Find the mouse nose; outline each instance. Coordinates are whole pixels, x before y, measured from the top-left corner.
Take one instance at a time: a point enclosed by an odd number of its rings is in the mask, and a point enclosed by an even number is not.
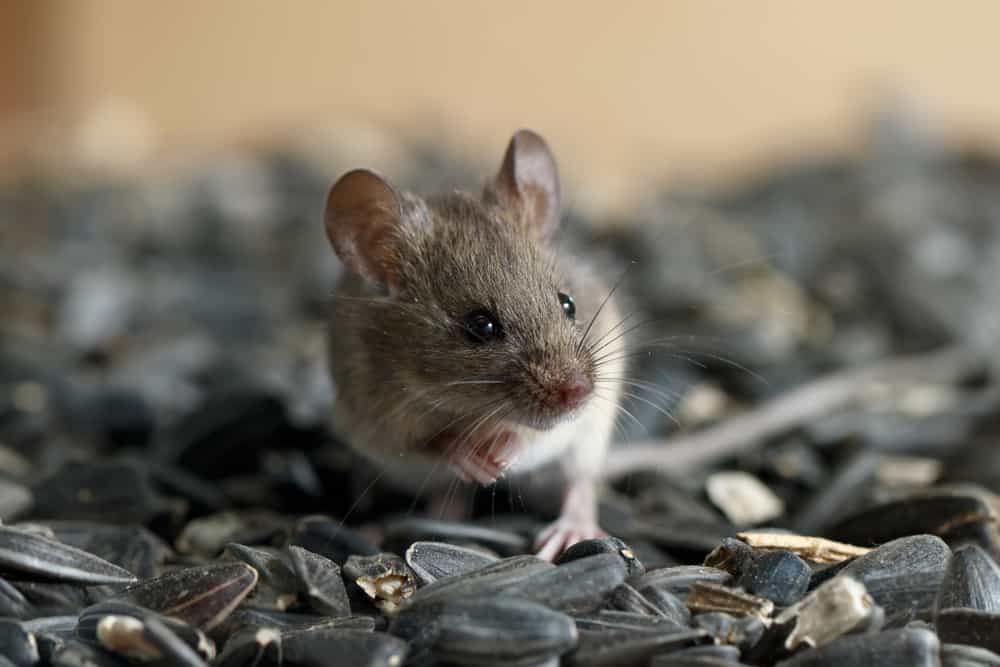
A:
[[[561,405],[567,409],[573,409],[580,406],[591,392],[593,388],[593,384],[591,380],[581,373],[575,373],[563,381],[556,389],[556,394]]]

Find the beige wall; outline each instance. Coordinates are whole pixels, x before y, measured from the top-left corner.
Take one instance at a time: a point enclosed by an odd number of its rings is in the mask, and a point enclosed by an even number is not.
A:
[[[995,85],[999,48],[1000,2],[849,1],[839,2],[710,0],[589,2],[394,0],[359,2],[304,0],[44,0],[48,11],[44,39],[44,99],[54,108],[78,112],[110,98],[135,104],[145,112],[163,147],[214,145],[289,128],[362,119],[410,129],[434,120],[444,140],[497,153],[511,130],[524,124],[542,130],[555,144],[571,177],[619,192],[635,181],[674,173],[718,173],[806,144],[821,147],[850,145],[866,108],[885,86],[897,86],[924,102],[928,113],[946,132],[1000,143],[1000,89]]]

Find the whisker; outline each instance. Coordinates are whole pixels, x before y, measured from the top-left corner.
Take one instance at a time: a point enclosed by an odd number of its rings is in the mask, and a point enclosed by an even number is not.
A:
[[[613,286],[605,297],[592,317],[575,349],[578,355],[586,341],[588,336],[595,322],[612,296],[617,290],[624,280],[630,270],[637,264],[633,260],[628,267],[624,270]]]
[[[664,408],[643,397],[631,392],[623,391],[622,394],[629,397],[642,402],[652,407],[665,416],[679,428],[681,427],[681,423],[677,418]]]

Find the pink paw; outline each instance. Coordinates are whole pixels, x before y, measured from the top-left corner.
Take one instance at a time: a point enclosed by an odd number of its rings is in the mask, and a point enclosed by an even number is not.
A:
[[[560,517],[539,534],[534,542],[538,557],[551,562],[567,548],[583,540],[605,537],[608,535],[594,521],[568,517]]]

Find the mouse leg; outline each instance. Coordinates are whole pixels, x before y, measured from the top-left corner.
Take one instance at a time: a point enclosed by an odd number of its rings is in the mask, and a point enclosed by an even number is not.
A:
[[[606,536],[605,532],[598,525],[596,482],[592,477],[576,477],[568,486],[561,510],[559,518],[539,534],[535,543],[535,548],[539,557],[552,562],[564,549],[580,541]]]

